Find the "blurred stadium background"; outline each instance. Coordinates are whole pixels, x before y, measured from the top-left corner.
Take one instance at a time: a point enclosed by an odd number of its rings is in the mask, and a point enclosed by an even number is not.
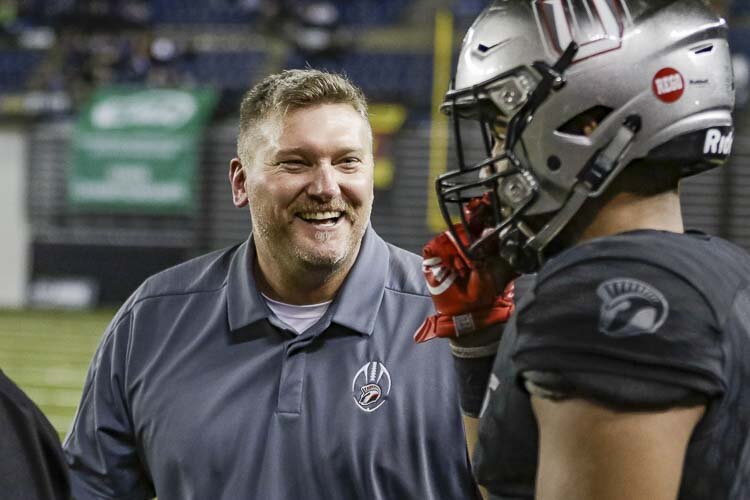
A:
[[[244,240],[250,229],[247,211],[233,208],[225,172],[235,150],[237,110],[242,92],[270,72],[308,66],[345,72],[364,89],[372,106],[377,153],[374,227],[390,242],[416,252],[441,227],[432,193],[432,179],[454,161],[446,123],[435,110],[446,89],[463,32],[487,2],[483,0],[149,0],[0,0],[0,221],[0,367],[38,403],[62,435],[69,427],[91,355],[116,306],[148,275],[196,255]],[[713,2],[729,18],[738,92],[737,128],[731,165],[685,182],[684,211],[689,226],[726,237],[750,250],[750,131],[750,119],[744,107],[750,75],[750,1]]]

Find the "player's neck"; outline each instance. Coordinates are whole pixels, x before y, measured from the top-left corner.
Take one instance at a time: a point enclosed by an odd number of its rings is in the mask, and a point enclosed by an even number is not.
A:
[[[649,196],[642,196],[629,193],[619,193],[601,206],[591,222],[580,234],[577,243],[581,243],[594,238],[617,234],[630,231],[649,229],[680,233],[684,232],[679,195],[676,191]]]

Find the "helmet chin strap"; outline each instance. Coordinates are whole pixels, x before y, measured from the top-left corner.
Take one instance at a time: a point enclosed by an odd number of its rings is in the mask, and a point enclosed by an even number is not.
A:
[[[543,252],[546,247],[572,219],[589,197],[599,196],[616,170],[625,152],[633,141],[641,126],[641,118],[636,115],[629,115],[612,140],[592,158],[580,174],[571,194],[557,213],[545,224],[543,228],[527,241],[525,247],[533,253],[541,264],[543,260]]]
[[[540,264],[543,262],[543,251],[552,239],[554,239],[559,233],[570,221],[580,209],[591,193],[590,188],[583,182],[579,181],[574,186],[571,194],[560,209],[544,226],[544,227],[533,236],[527,240],[525,247],[535,255]]]

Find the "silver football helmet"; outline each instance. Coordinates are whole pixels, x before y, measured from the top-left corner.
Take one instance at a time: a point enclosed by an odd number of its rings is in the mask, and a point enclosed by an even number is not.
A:
[[[599,196],[618,173],[635,159],[653,162],[654,168],[667,164],[679,166],[684,177],[722,164],[730,152],[733,134],[734,87],[726,24],[699,0],[496,0],[476,19],[463,40],[455,77],[441,109],[452,116],[460,169],[442,175],[435,183],[441,210],[450,228],[455,215],[461,217],[465,230],[453,236],[471,258],[487,258],[488,247],[506,259],[516,269],[525,273],[536,269],[543,260],[545,249],[590,197]],[[466,121],[478,123],[488,158],[474,165],[465,165],[462,135]],[[466,204],[482,195],[492,208],[493,218],[478,235],[467,219]],[[533,228],[527,220],[544,221]]]

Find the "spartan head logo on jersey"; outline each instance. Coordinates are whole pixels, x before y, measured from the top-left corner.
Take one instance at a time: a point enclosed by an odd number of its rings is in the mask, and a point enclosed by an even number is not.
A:
[[[649,284],[630,278],[615,278],[602,283],[597,290],[597,294],[602,300],[599,322],[599,331],[609,336],[616,337],[625,337],[656,332],[661,327],[668,315],[669,309],[668,304],[663,294]]]
[[[381,407],[386,401],[391,388],[391,380],[390,375],[386,367],[381,362],[371,361],[362,366],[356,373],[352,382],[352,394],[355,402],[359,408],[366,412],[372,412]]]

